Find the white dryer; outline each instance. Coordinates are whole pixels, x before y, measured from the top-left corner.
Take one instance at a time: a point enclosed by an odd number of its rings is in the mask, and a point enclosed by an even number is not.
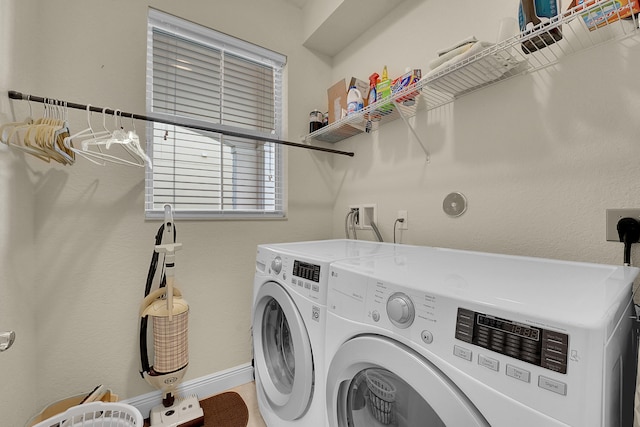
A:
[[[397,245],[364,241],[344,240],[321,241],[260,245],[257,249],[252,318],[254,362],[256,386],[259,409],[267,425],[271,427],[326,426],[324,374],[325,370],[324,351],[327,285],[329,264],[336,260],[354,257],[366,257],[394,253]]]
[[[420,251],[361,261],[348,259],[331,265],[327,305],[326,384],[328,422],[331,427],[392,425],[399,427],[422,425],[464,427],[622,427],[631,426],[635,372],[632,325],[633,321],[632,282],[639,272],[636,268],[569,262],[441,249],[425,248]]]

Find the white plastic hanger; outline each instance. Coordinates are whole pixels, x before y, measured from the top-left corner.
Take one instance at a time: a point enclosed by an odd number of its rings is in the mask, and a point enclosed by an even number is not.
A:
[[[62,144],[69,150],[73,152],[76,155],[84,158],[97,165],[104,166],[109,156],[102,152],[98,146],[99,152],[95,152],[87,150],[76,149],[73,144],[74,140],[81,143],[81,138],[86,138],[93,139],[102,137],[110,134],[111,133],[107,130],[95,132],[91,124],[91,106],[89,103],[86,108],[87,116],[87,128],[72,135],[65,137]]]
[[[107,107],[103,111],[103,127],[105,132],[99,136],[95,136],[82,141],[81,145],[84,152],[91,152],[90,147],[95,146],[98,150],[98,152],[93,151],[91,154],[102,158],[106,161],[119,164],[141,167],[145,166],[145,159],[139,154],[137,150],[130,145],[131,141],[122,127],[117,128],[118,110],[114,110],[114,120],[116,129],[112,132],[107,129],[106,124],[106,113]],[[114,143],[121,147],[134,160],[130,160],[103,152],[101,147],[105,147],[108,151]]]
[[[132,126],[132,130],[128,131],[127,138],[129,138],[131,142],[130,143],[136,151],[140,157],[142,157],[151,170],[152,168],[152,164],[151,160],[141,146],[139,137],[136,132],[134,119],[132,114],[131,118]]]
[[[75,162],[75,157],[73,151],[67,150],[63,143],[64,138],[70,134],[68,123],[67,110],[65,105],[64,109],[60,102],[55,103],[56,110],[60,124],[57,128],[53,126],[50,131],[50,135],[47,142],[53,149],[62,159],[62,164],[70,165]]]
[[[73,159],[65,152],[59,148],[57,138],[63,134],[68,134],[68,127],[64,121],[62,112],[57,101],[49,100],[45,104],[45,115],[39,123],[33,125],[33,127],[26,132],[24,139],[27,144],[39,146],[50,158],[60,163],[65,165],[73,163]]]

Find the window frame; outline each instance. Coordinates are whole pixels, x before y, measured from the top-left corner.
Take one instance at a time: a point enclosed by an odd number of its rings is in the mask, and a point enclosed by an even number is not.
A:
[[[274,203],[267,209],[262,208],[250,209],[173,209],[174,218],[192,219],[285,219],[287,207],[285,173],[285,151],[281,145],[268,141],[282,140],[284,129],[284,79],[286,56],[220,32],[154,9],[150,7],[148,15],[147,44],[146,108],[148,116],[158,123],[173,124],[189,129],[198,129],[219,134],[222,140],[225,136],[244,138],[247,144],[260,144],[272,154],[274,185]],[[153,34],[155,27],[163,32],[208,46],[239,58],[272,68],[274,75],[274,128],[269,132],[229,125],[153,111]],[[154,207],[154,177],[152,168],[147,166],[145,177],[145,219],[164,219],[164,209],[159,206]],[[153,159],[154,122],[150,122],[147,127],[147,153]],[[260,170],[260,164],[265,165],[267,160],[256,155],[258,161],[253,170]],[[260,201],[267,200],[266,193],[256,192]]]

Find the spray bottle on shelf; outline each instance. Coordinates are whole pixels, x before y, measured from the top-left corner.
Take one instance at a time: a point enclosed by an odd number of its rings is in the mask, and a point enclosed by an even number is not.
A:
[[[369,81],[368,106],[372,105],[376,102],[377,98],[377,92],[376,88],[377,84],[380,80],[379,74],[374,72],[373,74],[369,76]],[[371,109],[367,115],[366,119],[367,119],[365,130],[368,134],[372,129],[373,124],[372,122],[381,120],[381,114],[375,110]]]
[[[376,89],[377,84],[380,80],[380,75],[374,72],[373,74],[369,76],[369,84],[370,82],[368,97],[368,105],[369,105],[373,104],[376,100],[376,96],[377,92]]]
[[[355,86],[351,86],[347,95],[347,116],[351,115],[363,109],[363,100],[362,95],[359,90]]]

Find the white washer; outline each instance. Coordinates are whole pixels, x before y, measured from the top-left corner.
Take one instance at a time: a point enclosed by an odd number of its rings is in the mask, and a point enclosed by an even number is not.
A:
[[[370,257],[394,252],[398,246],[391,244],[349,240],[322,241],[261,245],[257,248],[252,317],[255,376],[259,409],[267,425],[272,427],[295,426],[326,426],[324,375],[325,371],[324,354],[327,285],[329,264],[333,261],[353,257]]]
[[[430,248],[419,251],[372,259],[365,263],[358,260],[339,261],[331,265],[328,295],[326,354],[327,374],[326,389],[329,426],[393,426],[536,427],[631,427],[635,371],[632,325],[633,321],[632,282],[639,272],[636,268],[559,261]]]

